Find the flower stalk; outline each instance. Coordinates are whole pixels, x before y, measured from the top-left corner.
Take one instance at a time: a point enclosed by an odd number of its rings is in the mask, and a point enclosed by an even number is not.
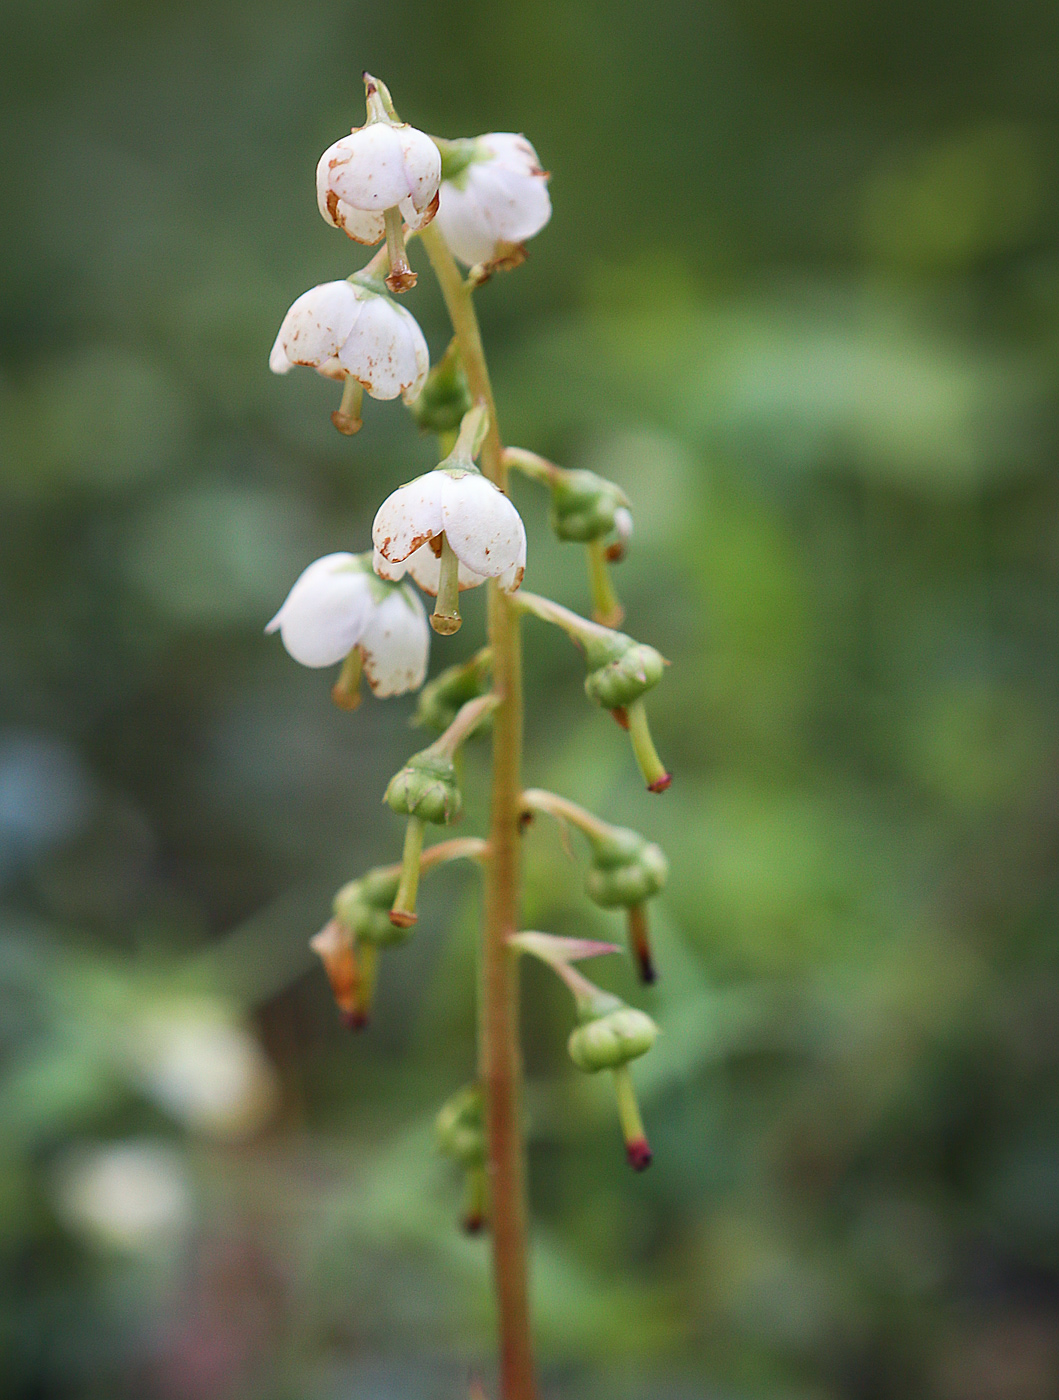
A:
[[[536,1400],[537,1393],[529,1317],[524,1145],[522,1138],[522,1071],[518,1032],[518,963],[506,940],[517,930],[520,880],[519,832],[523,714],[519,621],[510,599],[494,579],[488,582],[487,624],[497,705],[493,719],[493,779],[481,957],[482,1079],[486,1099],[487,1169],[492,1201],[492,1245],[499,1317],[501,1394],[504,1400]],[[439,230],[428,224],[419,235],[437,277],[459,347],[472,398],[486,407],[488,422],[481,450],[482,471],[501,490],[506,492],[507,478],[490,379],[472,296]]]

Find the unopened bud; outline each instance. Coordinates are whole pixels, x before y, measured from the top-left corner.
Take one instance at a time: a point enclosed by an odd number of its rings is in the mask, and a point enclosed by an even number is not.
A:
[[[666,662],[654,647],[639,643],[622,633],[615,633],[605,641],[593,638],[585,647],[589,670],[584,683],[586,694],[603,708],[612,710],[625,707],[641,697],[661,680]]]
[[[618,1008],[602,1016],[586,1021],[572,1032],[568,1042],[568,1050],[575,1064],[585,1072],[596,1072],[606,1069],[615,1069],[644,1054],[652,1047],[659,1033],[656,1023],[645,1012],[620,1004]]]
[[[389,912],[397,892],[400,875],[400,868],[381,867],[368,871],[364,876],[345,885],[337,892],[333,904],[335,918],[352,932],[360,942],[384,946],[401,943],[407,936],[407,932],[394,926],[390,921]]]
[[[466,376],[460,358],[457,344],[454,340],[443,357],[431,368],[422,391],[411,406],[411,412],[421,430],[439,434],[457,431],[465,415],[471,410],[473,403]]]
[[[422,821],[447,825],[459,816],[463,804],[452,758],[426,750],[411,757],[408,762],[391,780],[384,795],[384,800],[396,814],[418,817]]]
[[[626,907],[640,903],[662,890],[668,875],[668,862],[661,848],[630,829],[616,827],[604,837],[593,839],[594,859],[586,878],[586,891],[592,900],[603,908]]]
[[[585,543],[618,531],[618,511],[631,522],[628,497],[613,483],[588,470],[564,470],[555,473],[550,482],[551,494],[550,522],[557,537],[564,541]]]
[[[360,1030],[367,1024],[368,1010],[365,1000],[362,969],[358,961],[355,938],[350,928],[337,919],[333,919],[309,941],[309,947],[321,958],[341,1020],[351,1029]]]
[[[435,1134],[439,1151],[468,1168],[483,1166],[486,1158],[486,1144],[483,1094],[479,1085],[467,1085],[460,1089],[442,1106],[435,1119]]]
[[[488,692],[491,666],[491,655],[488,649],[483,649],[467,662],[447,668],[420,691],[413,723],[417,726],[443,732],[452,723],[463,704]],[[478,727],[478,732],[486,728],[490,717],[484,716]]]

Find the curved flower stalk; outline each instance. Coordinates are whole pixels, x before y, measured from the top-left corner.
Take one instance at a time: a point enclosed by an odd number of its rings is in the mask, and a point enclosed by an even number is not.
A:
[[[386,237],[391,266],[386,281],[390,290],[399,293],[410,290],[418,280],[406,260],[402,220],[414,231],[423,228],[437,213],[442,160],[436,144],[424,133],[398,120],[387,87],[365,72],[364,77],[367,105],[367,123],[331,145],[322,155],[317,166],[317,201],[323,219],[357,242],[374,245]]]
[[[633,531],[633,519],[629,500],[620,487],[590,471],[562,468],[535,453],[519,448],[506,448],[504,458],[508,465],[546,486],[550,493],[550,524],[559,540],[584,543],[587,551],[594,620],[605,627],[619,627],[624,617],[624,610],[614,590],[606,564],[619,562],[624,556]],[[608,544],[603,543],[611,534],[615,538]]]
[[[389,913],[400,882],[402,869],[400,865],[374,868],[340,888],[333,899],[333,918],[308,943],[322,960],[343,1025],[358,1031],[368,1024],[376,980],[379,949],[404,943],[410,935],[410,926],[393,923]],[[487,844],[479,838],[460,838],[438,843],[422,852],[419,862],[420,875],[442,864],[459,859],[484,860]]]
[[[667,662],[655,648],[636,642],[633,638],[585,619],[553,601],[523,591],[515,602],[519,608],[561,628],[585,654],[587,673],[585,681],[585,693],[600,706],[610,710],[619,724],[629,732],[636,760],[649,792],[663,792],[670,786],[672,779],[658,755],[651,737],[642,697],[661,680]]]
[[[551,218],[551,204],[547,187],[548,173],[542,169],[535,149],[523,135],[512,133],[490,133],[470,140],[438,141],[442,158],[442,179],[437,224],[453,254],[467,266],[513,267],[525,259],[524,241],[539,232]]]
[[[571,966],[572,962],[614,950],[614,946],[532,932],[515,934],[509,940],[511,945],[544,961],[564,982],[574,997],[579,1024],[569,1036],[568,1049],[575,1066],[589,1074],[605,1069],[612,1070],[627,1159],[634,1172],[644,1171],[652,1162],[652,1152],[648,1143],[628,1065],[651,1049],[660,1031],[651,1017],[596,986]]]
[[[423,605],[409,585],[392,585],[376,577],[371,568],[371,556],[334,553],[312,562],[298,578],[278,612],[266,626],[266,634],[279,631],[286,650],[297,662],[313,669],[345,662],[333,695],[337,705],[352,710],[360,704],[359,684],[362,673],[377,697],[389,697],[420,688],[426,675],[430,634]]]
[[[416,905],[424,823],[447,825],[458,819],[462,810],[462,798],[454,762],[456,751],[497,703],[496,696],[489,694],[466,703],[439,739],[427,748],[412,756],[405,765],[390,781],[383,799],[395,813],[408,817],[399,885],[395,892],[389,916],[392,923],[401,928],[408,928],[417,922]]]
[[[412,722],[414,726],[442,732],[452,723],[463,704],[487,692],[491,675],[492,655],[490,647],[484,647],[467,661],[447,668],[425,686],[419,693],[416,711]],[[487,717],[480,722],[476,732],[480,732],[487,726]]]
[[[354,279],[324,283],[302,294],[290,307],[281,325],[269,357],[270,370],[284,375],[297,365],[316,369],[319,374],[346,383],[342,407],[331,417],[336,426],[349,436],[360,428],[360,391],[383,401],[401,396],[409,404],[421,393],[429,371],[429,351],[421,330],[412,315],[386,295],[382,283],[368,275],[357,274]]]
[[[521,585],[526,561],[526,537],[521,518],[508,496],[479,472],[472,459],[487,425],[484,410],[479,406],[465,416],[453,452],[432,471],[395,490],[380,507],[373,524],[374,568],[380,577],[396,580],[408,572],[437,602],[430,622],[436,632],[452,635],[461,625],[457,593],[494,577],[505,591],[516,591]]]
[[[658,980],[650,944],[646,901],[661,891],[668,877],[668,862],[661,848],[630,828],[618,827],[604,821],[582,807],[556,794],[540,789],[528,789],[521,795],[525,813],[544,812],[563,824],[573,824],[584,834],[592,851],[592,863],[586,878],[586,894],[601,908],[625,908],[627,916],[630,946],[637,964],[641,981],[647,985]]]

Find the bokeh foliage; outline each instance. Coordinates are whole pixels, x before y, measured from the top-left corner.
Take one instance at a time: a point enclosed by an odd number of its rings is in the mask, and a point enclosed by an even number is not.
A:
[[[617,576],[633,630],[675,662],[651,704],[658,742],[677,779],[662,800],[641,793],[620,733],[582,700],[577,655],[528,622],[528,775],[661,840],[674,872],[655,918],[663,980],[645,1003],[666,1033],[637,1071],[657,1160],[643,1179],[625,1172],[606,1086],[579,1079],[564,1058],[570,1006],[535,968],[525,983],[536,1294],[550,1395],[1049,1398],[1059,1382],[1059,877],[1059,494],[1055,469],[1059,372],[1059,12],[1044,0],[594,3],[417,4],[11,0],[1,11],[5,182],[0,209],[0,874],[4,936],[0,961],[0,1343],[5,1392],[17,1397],[450,1396],[491,1347],[484,1245],[456,1233],[460,1186],[431,1148],[431,1115],[473,1065],[473,875],[432,875],[416,940],[386,960],[376,1027],[357,1042],[341,1032],[306,948],[338,883],[396,850],[401,825],[378,804],[385,780],[414,745],[408,700],[332,711],[325,677],[298,669],[261,630],[298,571],[318,553],[365,546],[377,502],[433,459],[403,409],[368,402],[365,431],[350,442],[329,426],[335,387],[304,373],[273,380],[265,361],[280,316],[299,291],[356,267],[359,252],[318,219],[311,177],[318,152],[359,117],[359,69],[383,74],[407,118],[442,135],[525,129],[552,171],[555,215],[524,268],[479,293],[506,436],[620,481],[634,502],[638,536]],[[528,926],[612,937],[619,923],[586,905],[561,842],[540,823],[527,838]],[[546,539],[543,502],[519,485],[532,543],[527,585],[585,608],[581,552]],[[426,284],[409,299],[437,355],[447,340],[438,297]],[[481,830],[485,764],[470,755],[467,831]],[[458,640],[435,646],[434,668],[474,649],[480,599]],[[629,968],[600,973],[636,999]]]

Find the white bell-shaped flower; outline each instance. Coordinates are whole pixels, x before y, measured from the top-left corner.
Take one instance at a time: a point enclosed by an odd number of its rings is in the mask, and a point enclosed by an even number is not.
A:
[[[343,695],[346,709],[354,707],[361,666],[373,692],[381,698],[420,688],[425,678],[429,649],[429,632],[425,612],[417,595],[407,584],[395,586],[373,575],[368,555],[335,553],[316,560],[300,574],[279,611],[265,629],[269,634],[278,630],[288,652],[299,664],[320,669],[353,658],[352,675],[344,678]]]
[[[385,211],[395,208],[411,229],[419,230],[432,220],[437,210],[442,161],[437,147],[428,135],[406,124],[393,124],[383,121],[357,128],[331,145],[321,156],[317,169],[317,195],[320,212],[328,223],[343,230],[352,240],[369,245],[377,244],[386,236]]]
[[[453,166],[453,175],[446,173],[441,185],[437,223],[452,253],[467,266],[500,260],[543,228],[552,215],[546,172],[541,168],[537,154],[525,137],[514,133],[490,133],[468,143],[454,142],[446,148],[446,164]]]
[[[385,281],[393,292],[405,292],[415,285],[416,275],[408,264],[403,238],[402,219],[415,231],[423,227],[436,215],[441,174],[441,155],[436,143],[426,134],[398,120],[385,85],[365,73],[367,100],[367,123],[328,147],[317,166],[317,199],[323,218],[358,242],[373,245],[386,238],[391,268]]]
[[[430,367],[427,343],[414,317],[389,297],[358,282],[336,281],[316,286],[300,296],[286,313],[268,360],[271,371],[283,375],[296,365],[311,367],[330,378],[342,380],[352,376],[373,398],[387,400],[401,395],[409,403],[419,395]]]

